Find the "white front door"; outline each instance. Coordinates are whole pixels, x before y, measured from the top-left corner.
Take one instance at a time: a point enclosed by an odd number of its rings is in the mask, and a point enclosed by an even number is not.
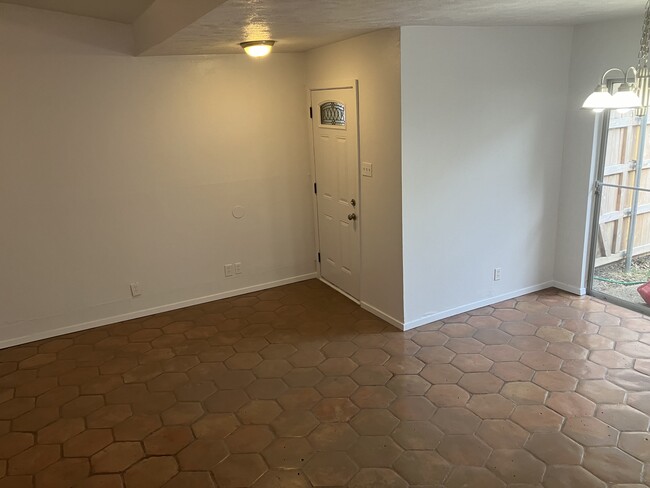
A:
[[[328,282],[354,298],[359,299],[360,277],[359,186],[359,163],[357,113],[357,97],[355,88],[311,90],[313,140],[314,144],[315,172],[321,277]]]

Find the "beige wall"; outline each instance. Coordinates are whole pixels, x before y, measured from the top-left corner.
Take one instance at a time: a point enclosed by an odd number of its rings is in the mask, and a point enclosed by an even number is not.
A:
[[[561,176],[572,27],[402,27],[402,83],[404,274],[406,326],[411,327],[554,285],[555,243]],[[494,268],[501,268],[501,280],[493,281]]]
[[[193,57],[131,58],[132,34],[127,26],[0,4],[0,224],[0,346],[112,321],[259,286],[312,275],[315,269],[306,113],[304,56],[279,54],[258,63],[242,55]],[[242,261],[244,274],[224,279],[223,264]],[[131,299],[128,283],[138,281],[142,288],[142,297]],[[245,206],[246,216],[239,220],[232,218],[232,207]]]
[[[361,177],[360,212],[362,260],[361,281],[361,304],[397,325],[403,321],[402,262],[401,193],[400,71],[400,30],[382,30],[311,51],[307,55],[308,81],[309,87],[326,87],[328,83],[357,79],[359,84],[360,161],[373,163],[373,178]]]

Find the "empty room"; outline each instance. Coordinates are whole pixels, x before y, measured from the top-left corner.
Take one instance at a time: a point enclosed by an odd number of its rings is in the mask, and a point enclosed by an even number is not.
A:
[[[457,0],[0,0],[0,488],[407,488],[641,488],[650,486],[650,136],[647,132],[650,97],[650,4],[642,0],[585,1]]]

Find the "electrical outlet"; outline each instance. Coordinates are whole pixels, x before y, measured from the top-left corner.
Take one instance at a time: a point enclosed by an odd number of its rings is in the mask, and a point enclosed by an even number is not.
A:
[[[237,274],[241,274],[242,272],[242,264],[241,262],[238,262],[234,263],[234,273]]]
[[[493,280],[496,281],[500,281],[501,279],[501,268],[494,268],[493,275]]]
[[[141,291],[139,282],[135,282],[130,284],[130,290],[133,298],[141,295]]]
[[[361,166],[362,176],[368,177],[372,177],[372,172],[373,168],[372,167],[372,163],[364,162],[363,162]]]
[[[234,269],[233,264],[228,264],[224,265],[224,273],[225,277],[230,277],[234,276]]]

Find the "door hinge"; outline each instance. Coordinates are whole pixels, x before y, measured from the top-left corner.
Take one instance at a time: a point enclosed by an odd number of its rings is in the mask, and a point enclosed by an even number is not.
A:
[[[310,118],[313,118],[313,111],[312,107],[309,107],[309,114]]]
[[[319,263],[321,262],[321,254],[319,251],[317,254],[317,258]]]
[[[314,182],[314,193],[317,194],[317,184],[318,183]]]
[[[594,193],[598,195],[599,194],[600,194],[602,188],[602,184],[600,181],[596,180],[594,184]]]

